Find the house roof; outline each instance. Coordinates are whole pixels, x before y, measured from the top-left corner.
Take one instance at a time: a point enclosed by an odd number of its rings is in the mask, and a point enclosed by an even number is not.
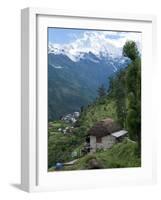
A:
[[[105,118],[107,119],[104,119],[94,125],[88,132],[89,135],[98,137],[102,137],[108,135],[117,131],[120,131],[121,129],[121,127],[117,122],[110,118]]]
[[[121,137],[122,136],[127,134],[128,132],[125,130],[120,130],[122,131],[118,131],[111,134],[113,136],[117,138]]]

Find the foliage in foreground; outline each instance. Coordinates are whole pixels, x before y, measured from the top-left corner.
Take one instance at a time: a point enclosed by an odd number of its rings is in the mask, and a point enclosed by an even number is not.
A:
[[[140,167],[141,165],[141,160],[138,155],[137,148],[138,150],[137,143],[132,141],[128,139],[125,139],[123,142],[116,144],[110,149],[105,151],[102,150],[92,154],[88,154],[85,156],[79,159],[74,165],[70,166],[65,166],[63,170],[82,170],[91,169],[89,165],[91,159],[92,160],[96,160],[99,164],[101,169],[114,168],[123,168],[136,167]],[[48,171],[52,171],[55,169],[53,168],[52,168]]]

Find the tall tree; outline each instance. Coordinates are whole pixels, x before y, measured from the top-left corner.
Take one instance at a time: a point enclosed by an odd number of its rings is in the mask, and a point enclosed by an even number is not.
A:
[[[102,97],[106,95],[106,90],[103,84],[98,88],[98,93],[99,97]]]
[[[137,48],[136,43],[133,41],[127,41],[124,46],[123,49],[123,54],[124,56],[130,58],[133,62],[137,57],[138,59],[139,53],[139,52]]]
[[[129,133],[129,137],[133,140],[134,140],[138,141],[139,147],[139,152],[141,149],[141,62],[138,50],[136,45],[135,42],[131,41],[127,41],[129,42],[126,42],[123,48],[123,55],[131,59],[131,62],[128,67],[127,74],[126,82],[128,97],[127,114],[126,121],[126,125]]]

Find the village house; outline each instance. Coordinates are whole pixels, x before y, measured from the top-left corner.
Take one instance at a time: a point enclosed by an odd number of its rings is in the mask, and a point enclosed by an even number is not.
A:
[[[117,122],[110,118],[107,118],[95,124],[88,132],[89,138],[90,136],[90,142],[89,140],[90,146],[90,152],[94,152],[98,149],[107,149],[111,148],[114,144],[120,141],[127,135],[127,131],[126,130],[122,130],[120,125]]]

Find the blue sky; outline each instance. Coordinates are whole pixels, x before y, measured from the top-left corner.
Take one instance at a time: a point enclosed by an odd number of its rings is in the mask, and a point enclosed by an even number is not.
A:
[[[48,42],[51,43],[63,44],[67,44],[74,41],[74,40],[78,38],[83,37],[83,34],[88,31],[89,32],[105,32],[109,33],[106,37],[106,38],[108,37],[110,39],[116,40],[120,38],[122,38],[121,33],[125,33],[124,32],[120,32],[114,31],[116,32],[110,31],[101,31],[82,29],[63,28],[56,28],[50,27],[52,28],[48,28]],[[112,33],[116,33],[116,35],[112,34],[109,34]]]
[[[85,31],[86,30],[77,29],[73,29],[57,28],[48,28],[48,39],[49,43],[56,43],[61,44],[73,42],[76,38],[77,37],[81,37]]]

